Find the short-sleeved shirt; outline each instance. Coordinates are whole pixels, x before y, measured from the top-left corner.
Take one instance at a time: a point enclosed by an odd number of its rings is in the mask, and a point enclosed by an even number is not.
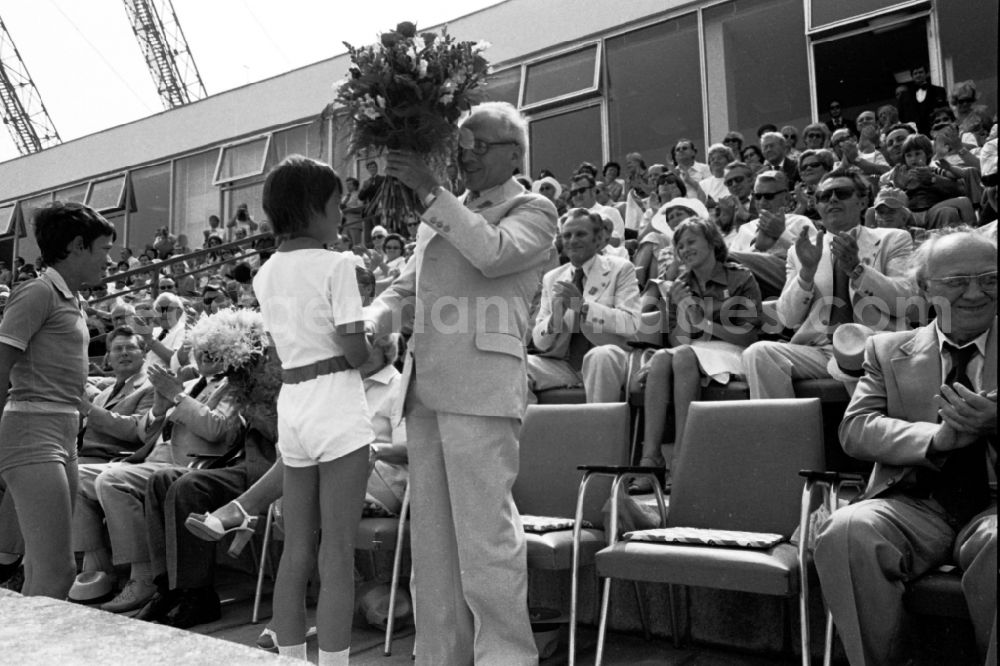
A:
[[[688,269],[684,269],[676,279],[687,284],[693,297],[702,305],[706,316],[715,325],[723,325],[729,327],[759,327],[761,318],[761,296],[759,287],[751,271],[735,261],[717,262],[714,271],[704,286],[700,285],[696,276]],[[669,303],[669,321],[676,322],[676,304]]]
[[[14,364],[10,374],[11,387],[8,400],[17,401],[59,403],[76,407],[83,392],[87,377],[89,332],[78,299],[55,269],[50,267],[40,277],[22,284],[11,294],[0,327],[0,342],[24,352],[24,356]]]
[[[338,342],[335,327],[363,321],[361,300],[354,261],[343,254],[322,249],[302,249],[288,252],[277,252],[263,265],[253,281],[254,291],[258,299],[265,326],[274,340],[283,368],[288,369],[307,365],[344,353]]]

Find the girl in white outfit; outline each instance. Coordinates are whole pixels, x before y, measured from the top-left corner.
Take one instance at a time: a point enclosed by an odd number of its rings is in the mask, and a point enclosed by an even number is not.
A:
[[[282,365],[283,384],[278,399],[278,445],[285,467],[283,482],[286,539],[274,593],[274,626],[280,653],[305,659],[305,598],[308,579],[316,564],[317,541],[322,533],[319,549],[320,592],[316,614],[320,664],[348,664],[353,603],[353,563],[356,533],[363,505],[372,433],[361,376],[356,368],[366,362],[370,349],[364,334],[361,300],[353,261],[344,255],[324,249],[324,243],[334,241],[341,221],[342,182],[330,166],[301,156],[289,156],[269,173],[263,189],[263,207],[281,242],[275,254],[262,266],[253,282],[266,327],[274,340]]]

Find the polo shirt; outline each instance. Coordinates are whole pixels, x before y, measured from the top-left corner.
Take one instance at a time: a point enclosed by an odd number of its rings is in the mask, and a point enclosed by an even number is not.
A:
[[[0,341],[25,353],[11,368],[9,401],[40,402],[57,403],[77,407],[87,378],[89,333],[79,301],[56,269],[50,267],[40,277],[20,285],[12,294],[0,323]]]

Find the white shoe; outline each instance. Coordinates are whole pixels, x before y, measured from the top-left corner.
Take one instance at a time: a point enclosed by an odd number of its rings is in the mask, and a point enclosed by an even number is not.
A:
[[[157,590],[156,584],[146,583],[130,579],[116,597],[110,601],[100,606],[101,610],[117,613],[127,612],[140,609],[151,599]]]

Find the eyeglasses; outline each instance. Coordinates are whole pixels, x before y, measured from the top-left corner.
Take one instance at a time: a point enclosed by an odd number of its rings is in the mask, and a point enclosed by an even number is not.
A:
[[[388,245],[383,248],[387,251],[392,250],[402,251],[404,249],[400,246],[396,245]]]
[[[724,186],[731,187],[742,183],[746,180],[746,176],[735,176],[724,180]]]
[[[513,145],[518,143],[512,140],[490,141],[486,141],[479,139],[475,139],[471,147],[467,147],[463,146],[463,149],[469,150],[474,154],[478,156],[485,155],[493,146],[502,145]]]
[[[742,142],[737,138],[733,137],[734,138],[727,138],[722,141],[723,144],[738,144]]]
[[[969,98],[966,97],[962,98],[956,98],[955,100],[955,104],[971,104],[975,102],[975,98]]]
[[[965,291],[970,285],[974,279],[981,290],[991,292],[997,291],[997,270],[976,275],[968,275],[950,276],[939,278],[925,278],[929,282],[935,282],[941,284],[944,288]]]
[[[571,189],[570,192],[571,196],[576,196],[586,192],[594,188],[587,185],[587,187],[583,187]]]
[[[159,289],[164,290],[171,290],[175,288],[175,284],[169,283],[163,283],[159,284]]]
[[[412,227],[419,226],[420,222],[421,221],[410,221],[412,222],[407,222],[406,226],[408,227]]]
[[[821,164],[818,162],[812,162],[808,163],[802,164],[798,167],[800,171],[804,171],[810,169],[817,168],[821,168]]]
[[[770,201],[774,200],[778,196],[787,193],[787,190],[780,190],[782,191],[764,193],[754,192],[753,195],[756,200],[762,200]]]
[[[850,186],[843,186],[841,187],[831,187],[818,192],[816,195],[818,201],[826,203],[830,201],[835,194],[838,201],[844,201],[856,195],[855,188]]]
[[[132,353],[141,351],[140,347],[136,345],[123,345],[119,346],[117,345],[110,348],[110,353],[115,354]]]
[[[373,235],[370,237],[374,240],[377,240],[386,238],[386,236],[384,235],[379,234],[377,235]]]
[[[178,308],[171,306],[162,306],[156,308],[156,311],[162,314],[168,313],[172,311],[176,311]]]
[[[809,132],[805,134],[806,139],[807,138],[821,138],[819,139],[825,138],[825,135],[821,132]]]

